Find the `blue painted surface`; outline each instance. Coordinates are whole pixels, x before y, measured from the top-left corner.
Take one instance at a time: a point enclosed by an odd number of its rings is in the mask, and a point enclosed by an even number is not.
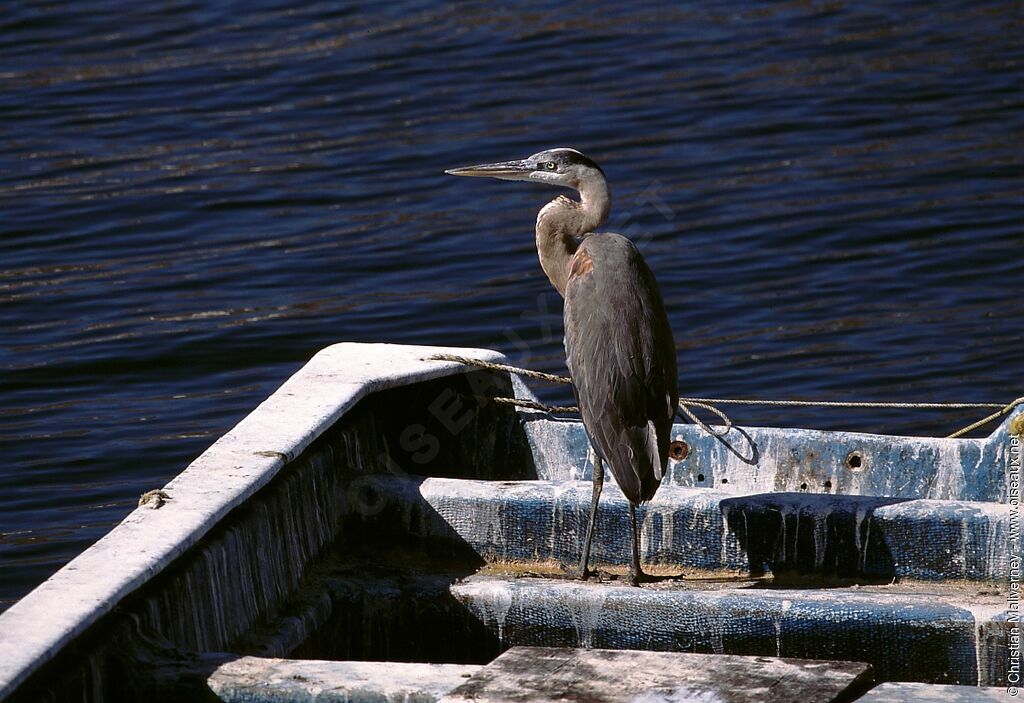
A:
[[[981,439],[946,439],[876,435],[783,428],[734,428],[721,440],[693,425],[675,425],[672,438],[686,442],[686,458],[670,462],[663,487],[652,508],[663,501],[676,506],[672,522],[682,519],[683,525],[666,530],[671,535],[689,534],[694,542],[689,550],[677,544],[665,548],[657,541],[668,517],[651,515],[656,524],[646,550],[649,558],[665,553],[666,561],[699,568],[744,568],[753,572],[790,570],[883,578],[1008,580],[1015,545],[1020,545],[1008,504],[1012,431],[1024,417],[1024,406],[1017,406]],[[539,476],[557,481],[592,479],[587,436],[578,421],[551,420],[542,414],[523,413],[524,425],[538,461]],[[606,553],[620,557],[629,553],[624,509],[618,511],[613,534],[618,538]],[[669,486],[707,489],[704,499],[674,492]],[[742,543],[742,558],[737,556],[736,539]],[[720,527],[719,513],[728,529]]]
[[[693,424],[676,424],[673,429],[673,439],[686,441],[687,457],[679,462],[670,460],[665,481],[674,485],[710,488],[737,495],[780,491],[906,498],[922,498],[1006,503],[1010,457],[1010,427],[1024,415],[1024,404],[1016,408],[991,429],[988,437],[977,439],[949,439],[879,435],[786,428],[734,427],[724,439],[718,439]],[[592,478],[589,443],[580,421],[551,420],[542,414],[523,413],[535,453],[542,458],[539,469],[542,478]],[[849,461],[852,456],[857,456],[856,467]]]
[[[643,562],[686,571],[703,570],[779,576],[795,573],[889,583],[896,579],[956,580],[1009,580],[1011,551],[1011,518],[1009,506],[951,501],[908,500],[784,493],[733,496],[716,490],[663,486],[654,501],[639,508]],[[386,509],[351,526],[351,534],[417,545],[424,541],[448,541],[448,550],[466,544],[487,561],[556,561],[571,566],[577,562],[589,513],[590,485],[579,481],[477,481],[380,476],[371,483],[386,501]],[[594,562],[626,566],[631,542],[626,501],[613,487],[603,494],[593,549]],[[356,544],[365,537],[352,536]]]
[[[452,586],[452,593],[509,646],[525,644],[643,649],[819,658],[870,662],[881,680],[916,680],[973,685],[1006,681],[1006,632],[987,615],[980,618],[962,604],[928,593],[879,594],[836,589],[813,591],[794,589],[678,589],[664,590],[531,579],[504,579],[476,577]],[[982,639],[979,651],[977,630],[999,636]]]

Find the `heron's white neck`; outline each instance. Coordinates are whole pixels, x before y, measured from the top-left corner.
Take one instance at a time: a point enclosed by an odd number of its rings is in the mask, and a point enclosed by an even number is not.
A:
[[[569,271],[569,263],[578,246],[577,238],[591,234],[606,221],[610,208],[610,195],[605,181],[596,179],[579,185],[580,200],[576,201],[566,196],[560,196],[542,208],[538,215],[536,226],[536,244],[542,268],[556,290],[564,297]]]

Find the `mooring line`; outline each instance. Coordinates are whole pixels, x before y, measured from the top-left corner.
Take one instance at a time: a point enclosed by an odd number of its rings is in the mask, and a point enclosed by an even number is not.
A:
[[[679,408],[685,415],[706,432],[718,438],[724,437],[733,426],[731,419],[715,405],[738,405],[792,407],[824,407],[874,409],[964,409],[997,408],[995,412],[945,437],[957,438],[1002,417],[1024,402],[1024,395],[1007,404],[986,402],[914,402],[858,401],[782,400],[750,399],[732,399],[685,397],[679,399]],[[496,371],[505,372],[552,383],[571,384],[571,378],[452,354],[435,354],[424,360],[449,361]],[[538,410],[551,413],[580,413],[577,406],[548,406],[540,402],[509,398],[494,398],[495,402]],[[723,422],[722,428],[717,431],[695,415],[688,406],[704,409],[718,416]]]
[[[1007,414],[1019,405],[1024,404],[1024,396],[1016,399],[999,410],[951,434],[946,438],[956,438],[983,426]]]

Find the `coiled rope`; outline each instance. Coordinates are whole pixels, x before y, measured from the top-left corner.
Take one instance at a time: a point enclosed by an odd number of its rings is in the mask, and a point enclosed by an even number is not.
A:
[[[733,426],[732,420],[716,405],[778,406],[783,407],[821,407],[879,409],[998,409],[989,415],[945,437],[957,438],[1004,416],[1020,405],[1024,404],[1024,397],[1020,397],[1009,403],[936,402],[839,401],[732,399],[684,397],[679,399],[679,410],[706,432],[716,437],[724,437]],[[452,354],[436,354],[424,359],[434,361],[448,361],[495,371],[510,373],[551,383],[572,384],[571,378]],[[575,406],[549,406],[539,402],[512,398],[496,397],[493,401],[502,404],[528,408],[549,413],[564,414],[579,414],[579,408]],[[718,429],[709,426],[692,412],[690,406],[711,412],[722,420],[722,427]]]

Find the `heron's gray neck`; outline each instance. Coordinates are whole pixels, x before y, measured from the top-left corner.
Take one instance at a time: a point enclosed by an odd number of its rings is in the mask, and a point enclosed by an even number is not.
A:
[[[548,204],[539,212],[536,225],[536,244],[542,268],[556,290],[564,297],[569,271],[569,263],[578,246],[578,238],[592,233],[606,221],[610,208],[610,197],[606,184],[602,181],[580,186],[580,200],[576,201],[565,196],[560,196]]]

